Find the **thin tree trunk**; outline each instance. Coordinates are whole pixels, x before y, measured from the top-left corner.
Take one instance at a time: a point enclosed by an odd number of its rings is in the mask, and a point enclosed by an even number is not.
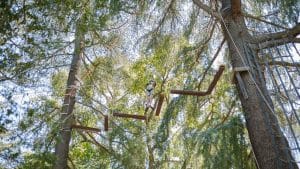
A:
[[[152,153],[154,153],[152,148],[149,144],[148,142],[147,145],[149,157],[149,164],[148,168],[151,169],[155,169],[156,167],[155,168],[154,154]]]
[[[75,42],[74,54],[73,56],[71,65],[68,77],[67,85],[67,89],[66,90],[63,104],[62,111],[59,122],[61,123],[59,133],[59,137],[58,137],[55,149],[56,160],[54,169],[65,169],[67,168],[69,148],[69,145],[71,137],[71,126],[74,120],[73,114],[72,114],[75,104],[75,97],[79,83],[78,77],[84,48],[83,49],[84,39],[84,35],[80,28],[79,24],[76,25]]]
[[[244,67],[248,67],[249,71],[240,72],[240,80],[236,79],[236,85],[242,105],[246,121],[246,125],[248,130],[254,153],[260,169],[294,169],[298,168],[291,154],[290,148],[286,139],[282,133],[276,117],[274,114],[274,107],[271,99],[266,87],[266,83],[264,79],[260,65],[258,61],[258,57],[257,52],[252,49],[249,44],[252,37],[248,32],[243,18],[241,14],[241,4],[240,0],[222,0],[222,15],[224,19],[223,29],[229,48],[231,64],[232,64],[233,68]]]
[[[151,144],[151,136],[149,134],[149,130],[148,132],[149,124],[147,119],[146,122],[146,134],[145,132],[146,138],[146,142],[148,153],[148,160],[149,164],[148,165],[148,169],[154,169],[156,168],[155,164],[154,153],[154,149],[152,145]],[[153,111],[149,112],[152,113],[153,113]]]

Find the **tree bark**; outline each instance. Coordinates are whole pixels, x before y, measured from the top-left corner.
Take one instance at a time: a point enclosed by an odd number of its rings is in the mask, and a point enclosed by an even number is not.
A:
[[[253,38],[248,32],[241,12],[241,5],[240,0],[222,0],[222,16],[224,20],[222,18],[222,27],[227,43],[228,43],[231,63],[234,69],[242,67],[247,67],[249,71],[237,72],[241,78],[235,82],[242,105],[246,121],[246,125],[248,130],[251,143],[258,165],[260,169],[294,169],[298,168],[292,156],[288,143],[281,130],[276,117],[274,114],[274,107],[271,99],[266,87],[266,85],[260,65],[258,61],[258,56],[256,51],[252,48],[250,44],[253,40]],[[238,10],[237,12],[233,10]]]
[[[69,145],[71,137],[71,127],[74,121],[74,118],[72,113],[75,105],[75,96],[80,83],[78,79],[79,71],[83,54],[84,48],[83,46],[84,42],[84,35],[82,31],[78,22],[76,26],[75,39],[75,43],[74,54],[72,60],[68,77],[67,86],[67,90],[66,88],[65,95],[62,110],[59,121],[61,125],[60,126],[59,134],[56,145],[55,150],[56,160],[54,168],[57,169],[65,169],[69,167],[67,167],[68,161]]]
[[[266,34],[260,35],[259,36],[255,38],[256,43],[260,43],[276,40],[280,40],[288,38],[288,39],[292,39],[298,37],[296,36],[300,34],[300,23],[297,23],[293,28],[289,29],[288,29],[284,31],[273,33]]]

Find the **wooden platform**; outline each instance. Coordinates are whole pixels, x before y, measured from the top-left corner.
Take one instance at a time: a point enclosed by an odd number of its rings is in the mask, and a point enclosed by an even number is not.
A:
[[[203,96],[210,95],[213,90],[215,87],[218,81],[223,73],[223,72],[225,68],[225,66],[223,65],[221,65],[215,75],[207,90],[205,91],[201,91],[185,90],[171,90],[170,93],[173,94],[187,95],[198,96]]]
[[[97,128],[88,127],[79,125],[72,125],[71,128],[74,129],[82,130],[92,132],[98,132],[96,133],[101,132],[101,130]]]
[[[113,116],[125,118],[131,118],[141,120],[146,120],[146,117],[142,115],[136,115],[121,113],[113,113]]]

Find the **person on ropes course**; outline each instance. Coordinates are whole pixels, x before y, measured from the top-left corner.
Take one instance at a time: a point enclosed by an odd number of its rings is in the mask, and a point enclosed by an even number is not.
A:
[[[151,80],[147,83],[146,87],[145,92],[146,90],[146,97],[145,110],[148,110],[149,108],[154,109],[152,106],[152,102],[154,94],[154,90],[156,85],[156,82],[153,80]]]

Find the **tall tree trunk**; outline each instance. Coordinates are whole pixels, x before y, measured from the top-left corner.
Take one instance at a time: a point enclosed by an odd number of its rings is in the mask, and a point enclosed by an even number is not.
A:
[[[223,31],[229,47],[230,56],[231,63],[234,69],[241,67],[248,67],[250,71],[245,71],[238,73],[241,78],[236,77],[235,83],[239,94],[246,120],[246,125],[248,130],[254,153],[260,169],[294,169],[298,168],[292,156],[288,143],[281,130],[276,117],[274,114],[274,107],[271,99],[266,87],[266,85],[260,65],[258,63],[258,56],[256,51],[249,45],[252,39],[252,37],[247,31],[244,19],[241,13],[241,0],[222,0],[222,18],[224,18]]]
[[[79,21],[76,26],[75,39],[75,43],[74,54],[72,60],[68,77],[67,86],[65,93],[61,116],[59,121],[61,125],[60,126],[59,137],[58,137],[55,149],[56,160],[54,169],[66,169],[67,167],[69,149],[69,145],[71,137],[71,126],[74,120],[73,114],[72,114],[75,104],[75,97],[79,83],[78,76],[84,49],[83,45],[84,43],[84,35],[81,29],[80,28]]]

